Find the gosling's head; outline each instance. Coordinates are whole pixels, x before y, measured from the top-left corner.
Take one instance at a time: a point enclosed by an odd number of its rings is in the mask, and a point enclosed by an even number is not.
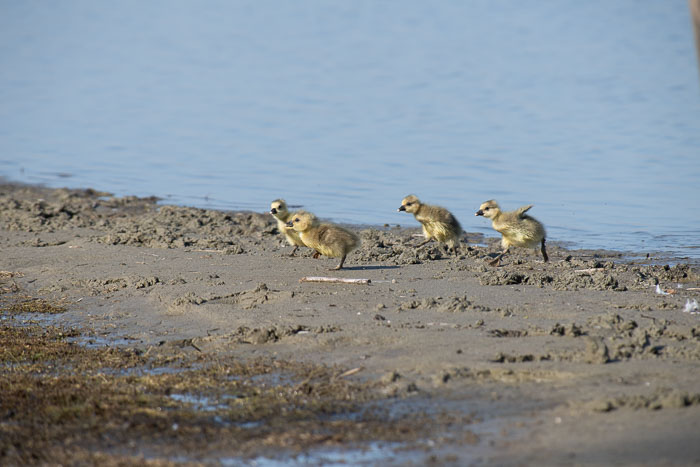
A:
[[[483,203],[475,214],[477,216],[483,216],[491,219],[497,216],[501,212],[500,208],[498,204],[495,200],[490,200]]]
[[[270,212],[274,217],[283,219],[287,216],[288,211],[286,203],[284,199],[276,199],[271,203],[271,207]]]
[[[303,211],[299,211],[286,223],[287,227],[291,227],[296,231],[302,232],[308,229],[319,222],[313,214]]]
[[[401,205],[398,209],[398,211],[404,211],[410,213],[416,213],[421,206],[420,201],[415,195],[409,195],[403,199]]]

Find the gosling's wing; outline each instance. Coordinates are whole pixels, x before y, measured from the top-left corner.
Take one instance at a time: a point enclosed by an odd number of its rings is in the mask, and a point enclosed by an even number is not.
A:
[[[525,213],[535,205],[526,205],[528,206],[523,206],[517,209],[516,213],[519,218],[524,218]]]
[[[430,221],[435,222],[439,222],[447,224],[454,227],[458,227],[459,223],[449,210],[445,208],[438,206],[429,206],[427,210],[427,216]]]
[[[459,222],[453,214],[448,212],[449,216],[448,219],[448,223],[452,229],[457,235],[462,235],[460,234],[464,231],[463,230]]]

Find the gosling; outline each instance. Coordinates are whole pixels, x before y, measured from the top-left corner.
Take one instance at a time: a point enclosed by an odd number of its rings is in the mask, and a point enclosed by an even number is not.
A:
[[[544,261],[547,262],[548,258],[545,245],[546,241],[546,232],[544,226],[538,221],[525,213],[534,206],[530,205],[521,207],[515,211],[509,212],[502,212],[496,200],[489,200],[482,204],[479,209],[475,214],[477,216],[483,216],[492,220],[492,227],[497,231],[502,234],[502,242],[503,251],[493,260],[489,264],[493,266],[497,266],[502,258],[509,250],[511,246],[531,248],[536,248],[541,245],[541,251]]]
[[[271,204],[270,214],[275,218],[277,222],[278,230],[283,234],[290,245],[294,247],[289,256],[295,256],[295,253],[300,246],[306,246],[301,239],[297,232],[287,227],[287,223],[293,215],[288,210],[286,203],[284,199],[276,199]]]
[[[321,224],[317,218],[312,214],[304,211],[300,211],[293,215],[287,223],[287,227],[291,227],[298,232],[302,242],[307,246],[316,250],[317,253],[331,257],[341,257],[340,262],[333,270],[337,270],[342,269],[345,260],[348,254],[359,246],[360,242],[359,238],[353,233],[336,225],[330,224]]]
[[[412,194],[403,199],[398,211],[404,211],[408,213],[412,213],[422,226],[423,233],[426,238],[426,240],[417,246],[420,247],[433,240],[446,243],[457,255],[458,249],[458,243],[463,231],[458,221],[447,209],[437,206],[422,204],[418,198]]]

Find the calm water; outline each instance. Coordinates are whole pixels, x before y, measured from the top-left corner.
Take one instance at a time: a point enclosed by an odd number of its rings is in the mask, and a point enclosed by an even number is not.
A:
[[[118,194],[157,195],[169,202],[213,208],[267,210],[270,200],[281,196],[324,217],[352,223],[417,225],[412,218],[395,210],[408,192],[452,209],[467,230],[491,233],[487,220],[473,216],[482,201],[495,197],[506,209],[535,203],[531,213],[547,225],[550,239],[575,246],[644,251],[660,250],[700,258],[700,84],[686,0],[501,1],[205,1],[84,1],[50,2],[0,0],[0,175],[12,180],[56,186],[93,187]]]

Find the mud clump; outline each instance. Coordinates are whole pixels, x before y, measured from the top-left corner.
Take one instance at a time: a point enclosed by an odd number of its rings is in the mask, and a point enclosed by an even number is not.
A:
[[[120,290],[129,288],[138,289],[146,289],[162,283],[158,277],[154,276],[147,277],[135,276],[125,276],[123,277],[117,277],[101,279],[76,280],[71,281],[71,285],[77,287],[87,290],[89,294],[94,296],[108,293],[112,293]]]
[[[594,364],[605,364],[611,361],[609,349],[602,338],[598,337],[586,336],[585,339],[586,347],[584,353],[581,358],[584,362]]]
[[[585,405],[588,409],[599,412],[609,412],[622,409],[641,410],[648,410],[677,409],[700,405],[700,393],[689,393],[684,391],[674,390],[668,388],[664,388],[655,391],[650,394],[627,395],[611,398],[592,401]]]
[[[666,358],[681,359],[693,361],[700,360],[700,343],[696,337],[697,331],[695,327],[689,328],[675,325],[665,320],[652,319],[641,326],[636,320],[624,318],[618,314],[612,313],[591,318],[588,323],[581,331],[587,335],[589,347],[582,358],[590,363],[606,363],[610,361],[623,361],[633,359]],[[596,341],[597,347],[590,342]]]
[[[528,353],[524,354],[515,355],[499,352],[491,361],[495,363],[525,363],[541,361],[548,361],[553,358],[548,354],[542,355],[536,355]]]
[[[95,241],[115,245],[119,244],[163,248],[193,248],[217,250],[227,254],[242,254],[247,252],[263,234],[271,235],[275,229],[269,216],[253,213],[227,213],[218,211],[185,207],[169,206],[162,206],[153,213],[133,219],[124,219],[116,222],[106,235],[94,237]]]
[[[491,311],[490,307],[473,303],[465,296],[454,296],[444,299],[441,297],[431,297],[418,300],[414,300],[403,302],[399,305],[396,311],[398,312],[410,310],[432,310],[447,313],[456,313],[470,311],[486,312]]]
[[[265,304],[268,304],[280,300],[294,298],[294,292],[290,291],[280,291],[270,290],[265,283],[261,283],[254,289],[235,293],[226,296],[213,298],[207,301],[214,304],[227,304],[234,305],[243,309],[253,309]]]
[[[557,323],[550,329],[549,334],[552,335],[565,336],[574,337],[578,337],[586,334],[586,332],[579,326],[573,323],[571,323],[565,326]]]
[[[608,290],[623,291],[628,289],[624,286],[621,286],[617,278],[607,272],[600,271],[590,274],[583,274],[572,272],[557,274],[552,274],[548,272],[541,272],[535,271],[527,272],[504,270],[496,270],[483,273],[479,278],[481,285],[533,285],[539,287],[551,287],[557,290],[577,290],[581,289]]]
[[[325,326],[311,327],[303,325],[296,325],[292,326],[272,326],[264,328],[259,328],[239,327],[229,336],[238,343],[255,344],[257,345],[277,342],[286,337],[297,335],[303,333],[320,334],[338,332],[340,328],[336,326]]]
[[[526,330],[497,329],[493,329],[488,331],[488,335],[491,337],[506,338],[515,338],[524,337],[528,336],[528,331]]]

